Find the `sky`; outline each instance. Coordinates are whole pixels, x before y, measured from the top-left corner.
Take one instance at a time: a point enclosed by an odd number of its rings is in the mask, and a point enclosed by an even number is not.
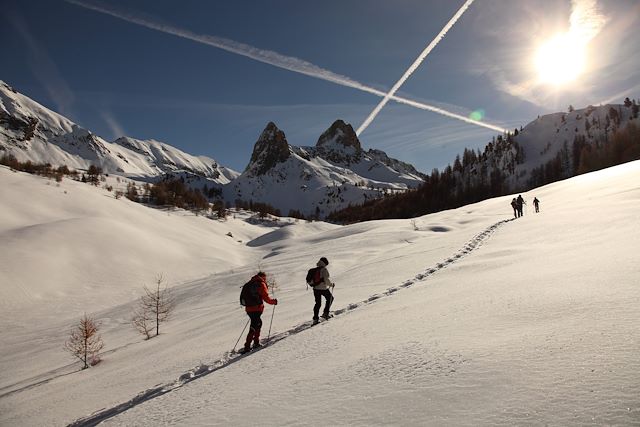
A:
[[[473,0],[462,1],[436,0],[298,2],[293,0],[215,2],[171,1],[4,0],[0,36],[4,43],[0,78],[19,91],[110,141],[121,136],[160,140],[193,154],[211,156],[223,165],[242,172],[247,165],[256,139],[270,120],[285,132],[290,145],[314,146],[320,134],[339,118],[357,128],[363,147],[385,150],[392,157],[412,163],[424,173],[447,165],[465,148],[482,149],[500,130],[523,127],[539,115],[608,102],[621,103],[625,97],[640,99],[640,39],[631,35],[640,25],[640,3],[630,0],[529,0],[525,2]]]
[[[401,426],[592,425],[637,426],[640,419],[640,322],[639,251],[640,160],[546,185],[522,194],[527,202],[524,216],[514,221],[508,195],[412,219],[371,221],[343,226],[285,218],[260,223],[247,212],[238,212],[221,221],[179,210],[168,212],[116,197],[105,189],[66,179],[54,186],[46,179],[0,166],[0,248],[11,248],[0,255],[0,426],[62,426],[99,412],[109,417],[102,426],[283,426],[288,425]],[[259,269],[265,271],[279,305],[265,307],[261,339],[270,344],[242,359],[229,353],[242,345],[247,317],[238,301],[241,286]],[[161,324],[159,336],[146,341],[129,323],[145,284],[150,287],[161,273],[177,304],[169,321]],[[98,321],[104,346],[99,364],[82,372],[80,363],[61,347],[84,312]],[[334,289],[333,318],[310,328],[314,298],[304,281],[305,273],[322,256],[327,256]],[[106,183],[123,190],[128,183],[111,174]],[[539,214],[532,211],[533,196],[541,200]]]

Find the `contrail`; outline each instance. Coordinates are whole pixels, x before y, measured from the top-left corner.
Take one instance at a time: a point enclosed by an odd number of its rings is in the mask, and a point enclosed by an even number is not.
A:
[[[361,125],[356,132],[358,136],[368,127],[381,110],[410,76],[420,65],[427,56],[441,40],[467,9],[472,4],[474,0],[467,0],[463,5],[444,27],[440,32],[423,51],[392,88],[383,98]]]
[[[498,126],[483,122],[477,121],[466,116],[458,114],[433,106],[401,97],[394,96],[389,97],[394,101],[415,107],[421,109],[434,112],[448,117],[457,119],[467,123],[472,124],[496,131],[504,134],[507,130]]]
[[[283,55],[273,51],[260,49],[240,42],[220,37],[197,34],[188,30],[162,23],[158,23],[94,3],[89,3],[79,0],[65,0],[69,3],[118,18],[148,28],[215,47],[265,63],[288,70],[329,81],[342,85],[371,92],[365,85],[346,77],[321,68],[306,61],[293,57]]]
[[[347,77],[322,68],[298,58],[283,55],[274,51],[266,50],[225,38],[208,35],[197,34],[191,31],[173,26],[168,24],[155,22],[145,19],[95,3],[88,3],[81,0],[64,0],[68,3],[108,15],[151,29],[211,46],[280,68],[362,91],[381,97],[387,97],[388,93],[363,84]],[[472,124],[501,132],[505,132],[503,128],[486,123],[473,120],[465,116],[453,113],[431,105],[391,95],[389,98],[401,103],[463,121]]]

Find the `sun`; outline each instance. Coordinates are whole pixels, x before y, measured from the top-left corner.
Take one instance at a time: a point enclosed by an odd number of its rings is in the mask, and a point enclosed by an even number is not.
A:
[[[567,85],[573,82],[584,72],[586,60],[585,45],[576,38],[566,33],[555,36],[543,43],[538,49],[535,59],[535,65],[540,83],[561,86]]]

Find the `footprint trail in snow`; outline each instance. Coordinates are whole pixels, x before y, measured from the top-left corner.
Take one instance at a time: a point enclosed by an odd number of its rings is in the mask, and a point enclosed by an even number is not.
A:
[[[113,407],[101,410],[93,414],[75,421],[68,426],[73,427],[83,427],[94,426],[140,404],[170,392],[181,387],[190,382],[210,374],[226,367],[268,347],[289,336],[295,335],[313,326],[313,321],[307,321],[270,337],[268,343],[257,349],[245,354],[229,351],[225,352],[221,358],[210,364],[202,364],[187,371],[174,381],[145,390],[129,400]],[[413,278],[405,281],[399,285],[391,287],[383,292],[372,295],[360,302],[348,304],[346,307],[333,311],[333,317],[336,318],[386,297],[390,296],[401,290],[415,285],[425,280],[430,276],[458,261],[481,246],[499,227],[513,220],[509,219],[493,224],[470,240],[455,254],[418,274]]]

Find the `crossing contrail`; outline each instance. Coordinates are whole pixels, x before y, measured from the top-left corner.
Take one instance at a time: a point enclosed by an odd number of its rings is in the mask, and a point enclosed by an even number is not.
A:
[[[450,29],[473,2],[475,0],[467,0],[463,5],[444,27],[440,32],[423,51],[392,88],[383,98],[361,125],[356,132],[358,136],[366,129],[375,118],[381,110],[410,76],[420,65],[429,54],[443,38]]]
[[[253,46],[221,37],[200,34],[165,23],[155,22],[149,19],[136,16],[130,13],[118,10],[96,2],[86,2],[82,0],[64,0],[68,3],[104,14],[138,25],[151,29],[211,46],[280,68],[362,91],[381,97],[391,99],[400,103],[460,120],[475,125],[501,132],[505,132],[504,128],[487,123],[474,120],[462,115],[450,112],[441,108],[427,104],[396,96],[385,92],[366,85],[347,77],[322,68],[307,61],[294,57],[283,55],[274,51],[257,48]],[[468,0],[468,4],[474,0]]]

